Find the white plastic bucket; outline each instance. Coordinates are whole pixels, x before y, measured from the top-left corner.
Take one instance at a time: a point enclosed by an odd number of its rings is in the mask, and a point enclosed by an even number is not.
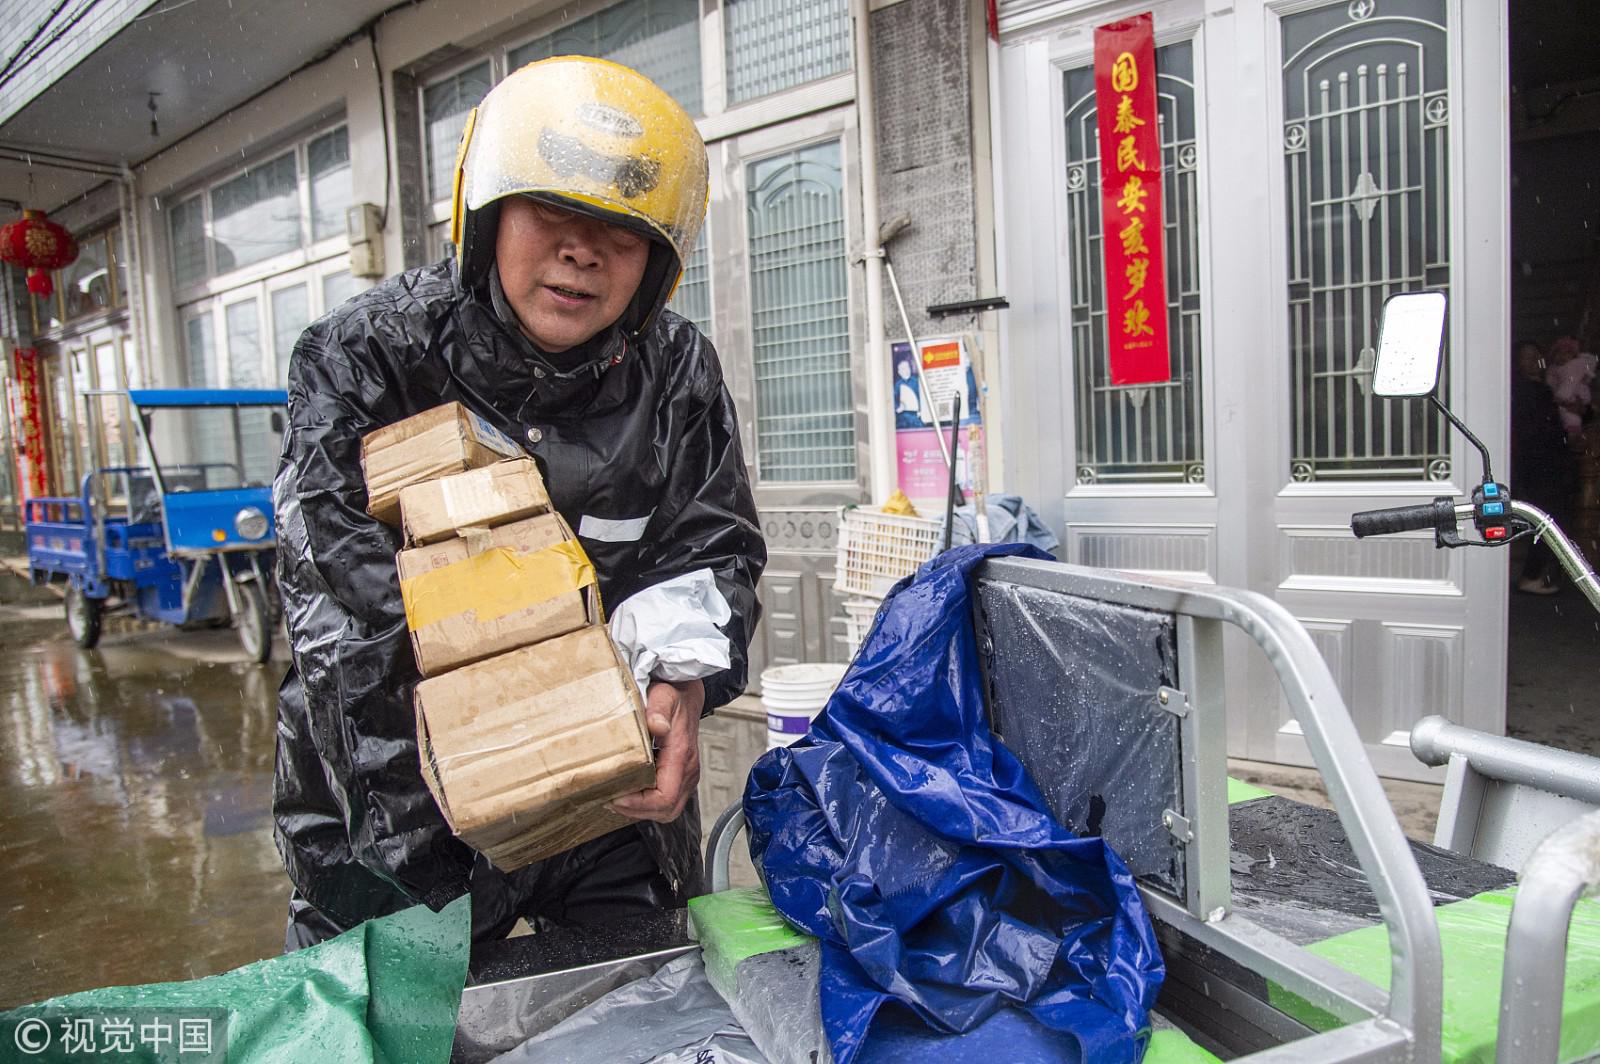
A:
[[[807,730],[811,721],[821,710],[845,673],[847,665],[818,662],[769,667],[761,673],[762,694],[761,700],[767,715],[768,735],[768,749],[789,745],[801,737]]]

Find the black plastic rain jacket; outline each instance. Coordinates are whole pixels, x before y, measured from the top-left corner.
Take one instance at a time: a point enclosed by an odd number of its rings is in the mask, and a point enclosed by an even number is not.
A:
[[[436,909],[466,891],[475,854],[452,834],[420,775],[411,694],[417,679],[395,567],[398,532],[367,515],[359,442],[364,434],[450,400],[460,401],[526,447],[542,467],[554,505],[576,531],[596,567],[603,600],[610,607],[665,579],[710,567],[731,607],[732,668],[705,680],[708,711],[743,691],[749,636],[760,614],[755,591],[766,557],[739,442],[736,418],[713,348],[691,323],[665,310],[646,335],[627,341],[615,328],[585,345],[583,366],[563,373],[496,314],[487,291],[463,291],[452,263],[408,271],[368,291],[312,325],[295,347],[289,374],[289,424],[274,492],[279,532],[279,576],[294,664],[281,687],[274,811],[277,842],[291,880],[311,904],[346,926],[421,901]],[[634,824],[669,881],[698,877],[698,837],[692,813],[672,825]],[[606,539],[584,537],[585,517]]]

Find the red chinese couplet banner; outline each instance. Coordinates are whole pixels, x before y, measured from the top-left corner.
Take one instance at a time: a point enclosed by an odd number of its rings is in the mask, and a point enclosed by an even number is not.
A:
[[[45,448],[42,420],[42,403],[37,352],[33,349],[19,348],[14,351],[16,379],[21,408],[17,421],[14,439],[16,446],[20,476],[19,484],[25,497],[40,497],[48,494],[48,473],[45,461]]]
[[[1098,122],[1107,323],[1111,380],[1116,385],[1162,382],[1171,379],[1165,282],[1161,169],[1152,16],[1149,12],[1095,28],[1095,81]]]

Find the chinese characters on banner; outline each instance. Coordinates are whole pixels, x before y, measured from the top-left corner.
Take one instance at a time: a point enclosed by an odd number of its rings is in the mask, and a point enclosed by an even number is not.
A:
[[[49,495],[42,417],[42,397],[40,388],[38,358],[35,349],[17,348],[14,353],[16,390],[14,396],[20,409],[13,410],[14,439],[17,444],[18,481],[24,495],[29,498]]]
[[[1170,380],[1161,170],[1152,15],[1146,13],[1095,28],[1095,84],[1098,122],[1107,325],[1111,382],[1115,385],[1158,383]]]

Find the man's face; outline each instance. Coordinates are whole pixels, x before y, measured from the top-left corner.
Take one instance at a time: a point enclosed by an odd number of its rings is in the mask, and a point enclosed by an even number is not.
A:
[[[634,232],[524,197],[511,197],[502,203],[496,245],[496,259],[502,286],[526,336],[547,353],[559,353],[583,343],[612,325],[628,307],[643,276],[649,253],[649,240]]]

